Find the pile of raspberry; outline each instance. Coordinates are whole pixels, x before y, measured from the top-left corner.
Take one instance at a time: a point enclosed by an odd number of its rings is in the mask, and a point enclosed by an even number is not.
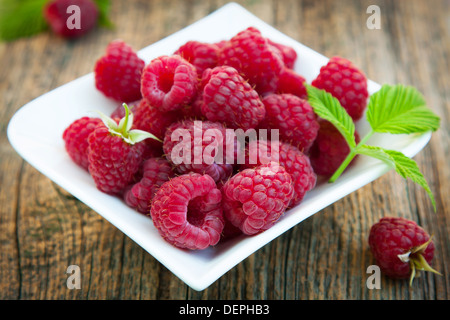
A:
[[[348,154],[348,148],[337,130],[316,115],[308,101],[304,77],[295,71],[294,66],[301,62],[293,48],[267,38],[256,28],[249,27],[230,38],[214,43],[189,40],[171,54],[157,57],[146,64],[129,45],[120,40],[112,41],[106,49],[106,53],[96,62],[94,70],[96,88],[107,97],[115,101],[117,108],[111,111],[108,120],[86,117],[78,119],[68,126],[63,135],[67,152],[72,160],[90,173],[98,189],[111,195],[121,197],[127,205],[150,218],[162,237],[174,246],[192,250],[204,249],[239,235],[251,236],[263,232],[273,226],[287,210],[300,204],[307,193],[315,187],[319,175],[330,175]],[[362,72],[347,60],[334,56],[311,84],[334,94],[356,122],[362,115],[368,97],[366,79]],[[228,130],[258,133],[267,128],[268,135],[249,136],[243,144],[227,134]],[[149,132],[157,138],[135,139],[143,132]]]

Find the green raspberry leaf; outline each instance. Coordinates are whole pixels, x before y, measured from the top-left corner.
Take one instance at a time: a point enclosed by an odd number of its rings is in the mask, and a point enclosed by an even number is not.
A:
[[[113,22],[109,19],[110,4],[110,0],[94,0],[99,10],[99,12],[98,25],[102,27],[109,28],[113,28],[114,26]]]
[[[373,131],[381,133],[401,134],[420,133],[438,130],[440,123],[440,119],[432,110],[427,107],[425,100],[421,93],[413,87],[405,86],[401,85],[383,85],[381,89],[370,97],[367,109],[367,119]]]
[[[48,28],[47,22],[45,20],[42,11],[45,5],[48,0],[0,0],[0,41],[11,41],[23,37],[28,37],[40,33]]]
[[[128,139],[127,141],[132,144],[138,143],[144,140],[149,138],[162,142],[162,141],[152,134],[148,132],[142,130],[136,129],[132,129],[134,130],[130,130],[128,134]]]
[[[305,83],[308,95],[308,101],[317,115],[322,118],[332,123],[339,131],[345,139],[350,147],[352,149],[356,147],[355,135],[355,127],[352,119],[341,105],[340,101],[324,90],[319,89]]]
[[[115,121],[105,114],[99,111],[96,111],[104,124],[109,130],[110,132],[114,134],[119,135],[121,134],[121,131],[118,124]]]
[[[133,124],[134,118],[133,112],[132,114],[129,109],[129,108],[126,103],[123,103],[122,106],[124,107],[125,111],[125,115],[119,122],[118,127],[120,131],[123,135],[126,135],[131,129]]]
[[[406,179],[409,178],[414,182],[418,184],[425,189],[429,196],[432,202],[435,212],[436,210],[436,205],[434,197],[428,184],[421,172],[417,164],[414,160],[409,158],[402,153],[398,151],[392,150],[387,150],[380,147],[365,145],[359,145],[357,149],[357,153],[365,155],[376,158],[383,161],[395,169],[396,172]]]

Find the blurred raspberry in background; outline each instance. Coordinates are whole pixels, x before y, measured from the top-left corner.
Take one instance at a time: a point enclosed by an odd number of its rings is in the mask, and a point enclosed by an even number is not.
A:
[[[0,0],[0,41],[12,41],[19,38],[29,37],[45,31],[50,30],[54,34],[64,38],[71,39],[78,38],[90,32],[98,27],[111,27],[112,23],[108,18],[110,4],[110,0]]]

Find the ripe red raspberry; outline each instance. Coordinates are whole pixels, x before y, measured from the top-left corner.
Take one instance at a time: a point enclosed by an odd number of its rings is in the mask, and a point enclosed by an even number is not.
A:
[[[434,254],[435,246],[427,232],[413,221],[400,217],[385,217],[371,227],[368,240],[371,251],[380,269],[388,276],[394,278],[410,278],[410,284],[416,274],[416,270],[424,270],[439,273],[430,267]]]
[[[197,121],[186,119],[172,124],[166,131],[163,143],[163,147],[164,153],[171,164],[174,165],[177,172],[182,174],[190,172],[194,172],[209,175],[217,182],[227,179],[232,175],[235,153],[233,153],[233,159],[227,159],[227,142],[226,128],[220,123],[208,121]],[[221,149],[223,153],[219,153]]]
[[[88,169],[98,189],[103,192],[110,194],[119,194],[129,185],[140,168],[145,150],[145,145],[142,141],[147,138],[151,138],[153,136],[145,131],[129,130],[132,125],[132,118],[130,120],[128,107],[124,105],[127,110],[125,118],[118,123],[102,114],[100,115],[105,125],[100,125],[88,136],[88,155],[89,165]]]
[[[120,103],[113,111],[110,115],[110,118],[115,119],[122,119],[126,114],[125,110],[123,106],[123,103]],[[136,101],[128,103],[127,104],[129,108],[130,112],[134,114],[135,110],[136,110],[138,105],[141,103],[141,99]]]
[[[280,140],[288,142],[296,146],[302,151],[307,152],[316,138],[319,126],[316,115],[307,100],[302,99],[292,94],[272,94],[265,96],[262,100],[266,108],[266,117],[260,128],[275,129],[279,129],[279,136]]]
[[[190,104],[195,98],[197,92],[198,82],[198,77],[196,69],[193,65],[178,55],[164,56],[153,59],[144,69],[142,75],[141,91],[144,99],[151,105],[159,109],[163,112],[172,111],[179,109],[185,105]]]
[[[221,233],[224,227],[224,223],[221,205],[222,196],[213,179],[208,175],[203,175],[195,173],[190,173],[184,175],[178,176],[164,183],[158,190],[154,196],[151,205],[150,213],[155,226],[162,237],[170,243],[178,247],[193,250],[200,250],[208,247],[213,246],[219,242]]]
[[[308,97],[306,87],[305,85],[306,79],[298,73],[292,69],[284,68],[282,72],[280,73],[279,78],[278,89],[277,87],[276,93],[287,93],[295,95],[303,99],[307,100]]]
[[[235,226],[224,217],[224,227],[221,236],[220,242],[223,242],[236,237],[243,234],[241,230],[237,227]]]
[[[233,36],[222,49],[219,56],[219,65],[226,65],[234,67],[255,89],[259,94],[263,95],[269,93],[274,92],[278,86],[278,76],[284,67],[284,63],[279,53],[274,50],[269,44],[266,38],[264,38],[259,30],[253,27],[250,27]]]
[[[166,115],[156,111],[153,107],[151,111],[147,110],[148,105],[144,99],[142,99],[135,102],[128,104],[130,111],[134,116],[132,129],[137,129],[152,133],[159,139],[163,140],[164,132],[160,124],[167,126],[175,121],[170,115]],[[145,159],[162,156],[163,152],[162,147],[162,142],[154,139],[146,139],[144,142],[146,146],[143,157]],[[125,110],[121,104],[111,113],[110,117],[118,122],[126,115]]]
[[[256,167],[260,165],[267,164],[272,161],[279,163],[291,176],[294,189],[294,195],[288,207],[293,207],[299,204],[303,199],[306,193],[314,188],[316,184],[317,177],[311,165],[309,158],[296,147],[288,143],[276,141],[258,140],[251,140],[246,149],[246,155],[245,164],[241,165],[241,169],[252,168]]]
[[[159,109],[153,106],[149,105],[145,99],[142,99],[140,103],[135,107],[134,112],[134,128],[149,132],[156,136],[156,137],[162,141],[164,137],[166,129],[173,123],[181,119],[181,117],[177,112],[171,111],[167,112],[163,112]],[[146,143],[156,147],[162,147],[162,142],[152,139],[145,140]]]
[[[202,82],[204,86],[202,94],[203,98],[202,113],[209,121],[219,121],[225,123],[228,127],[236,129],[240,128],[244,130],[255,128],[265,115],[265,108],[258,94],[250,85],[247,81],[245,81],[233,67],[225,66],[219,66],[204,72]]]
[[[94,130],[88,139],[89,143],[89,171],[95,182],[99,190],[106,193],[113,194],[119,194],[132,180],[134,175],[138,170],[142,160],[142,155],[144,151],[144,144],[139,144],[132,146],[123,141],[121,137],[112,135],[107,127],[101,126]]]
[[[361,118],[366,108],[368,98],[367,79],[363,72],[353,65],[353,63],[346,59],[339,57],[332,57],[327,64],[320,69],[320,72],[316,79],[313,80],[311,84],[316,87],[324,90],[332,94],[341,104],[352,118],[355,121]]]
[[[141,79],[141,74],[145,64],[144,60],[140,59],[132,48],[122,40],[114,40],[108,44],[105,55],[104,55],[96,61],[94,69],[95,77],[95,82],[96,88],[106,96],[120,102],[133,102],[141,99],[140,85]]]
[[[319,122],[320,128],[316,138],[310,150],[309,155],[312,165],[316,174],[324,176],[331,176],[340,166],[350,152],[350,149],[345,139],[332,123],[322,119]],[[355,131],[355,139],[357,143],[360,141],[359,133]],[[357,156],[352,161],[350,165],[354,162]]]
[[[139,181],[129,186],[124,193],[124,199],[127,205],[144,214],[149,214],[151,201],[154,195],[161,185],[169,180],[169,179],[174,177],[174,173],[170,164],[165,158],[159,157],[153,157],[144,161],[142,165],[142,176]]]
[[[83,168],[87,170],[89,165],[88,156],[88,138],[89,134],[93,132],[96,127],[102,124],[102,122],[100,118],[83,117],[78,119],[73,122],[64,130],[63,135],[63,139],[65,143],[65,148],[68,154],[72,160]]]
[[[296,61],[297,59],[297,54],[295,50],[291,47],[274,41],[268,38],[267,40],[269,44],[271,47],[275,47],[279,52],[286,68],[293,69]]]
[[[184,106],[180,109],[176,111],[180,113],[181,118],[187,119],[206,120],[207,120],[205,116],[203,115],[202,110],[203,100],[203,96],[201,90],[202,89],[198,89],[200,90],[197,95],[193,102],[192,102],[188,105]]]
[[[219,55],[220,55],[220,51],[228,44],[229,40],[220,40],[222,41],[215,42],[214,45],[216,45],[218,47],[219,51]]]
[[[44,17],[51,29],[54,33],[65,38],[77,38],[86,34],[96,27],[99,16],[99,11],[94,1],[90,0],[54,0],[49,2],[44,6],[43,11]],[[71,21],[70,18],[74,13],[69,7],[73,5],[77,6],[79,9],[79,25],[76,24],[77,21]],[[72,29],[71,23],[75,23]]]
[[[227,220],[231,222],[234,226],[239,227],[244,234],[249,235],[253,235],[268,229],[276,223],[285,211],[289,204],[294,194],[294,189],[292,183],[291,177],[283,167],[273,162],[266,165],[259,166],[253,169],[246,169],[236,174],[227,181],[222,188],[223,200],[222,199],[224,214]]]
[[[188,41],[176,50],[174,54],[180,55],[182,57],[196,67],[197,73],[200,77],[204,71],[208,68],[213,68],[217,66],[218,62],[219,47],[215,44],[202,42],[198,41]]]

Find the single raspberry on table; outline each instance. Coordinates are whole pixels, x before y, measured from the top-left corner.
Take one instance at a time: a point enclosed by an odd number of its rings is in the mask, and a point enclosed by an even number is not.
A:
[[[190,173],[178,176],[162,184],[154,196],[151,205],[150,213],[154,224],[161,236],[167,241],[177,247],[193,250],[201,250],[215,245],[219,242],[224,225],[221,203],[222,195],[213,179],[208,175],[203,175],[196,173]]]
[[[253,140],[248,143],[246,150],[246,155],[245,164],[241,164],[241,169],[253,168],[262,165],[270,163],[271,161],[279,163],[291,176],[294,189],[294,196],[289,204],[289,208],[296,206],[302,201],[306,193],[314,188],[317,181],[317,177],[307,156],[296,147],[288,143],[279,141]]]
[[[233,166],[237,152],[237,147],[233,146],[232,160],[227,155],[227,147],[228,143],[235,143],[233,136],[233,142],[226,133],[226,127],[217,122],[205,121],[199,121],[187,119],[174,123],[167,128],[163,143],[163,147],[164,153],[177,172],[182,174],[192,172],[210,175],[216,182],[220,182],[229,178],[233,171]]]
[[[310,83],[315,87],[322,89],[332,94],[340,103],[354,121],[359,120],[362,116],[366,108],[368,98],[367,79],[364,73],[359,69],[350,61],[341,57],[332,57],[326,65],[321,67],[319,75]]]
[[[99,10],[95,2],[91,0],[51,0],[43,7],[43,13],[44,17],[51,29],[54,33],[65,38],[77,38],[86,34],[95,28],[97,24],[99,16]],[[74,5],[79,8],[79,26],[73,20],[74,26],[72,27],[69,22],[71,22],[69,19],[73,13],[70,7]]]
[[[179,55],[196,67],[198,75],[201,76],[204,70],[208,68],[212,68],[216,67],[218,63],[219,47],[213,43],[209,43],[191,40],[187,42],[178,48],[173,54]]]
[[[266,109],[266,117],[259,127],[270,129],[279,129],[279,139],[290,143],[296,146],[302,151],[307,152],[316,138],[319,129],[319,125],[317,121],[317,117],[307,100],[302,99],[292,94],[269,94],[262,99]]]
[[[170,56],[161,56],[152,60],[149,64],[146,65],[142,73],[141,90],[143,98],[151,105],[159,109],[163,112],[172,111],[182,108],[183,106],[191,103],[195,98],[197,93],[199,81],[196,69],[193,65],[179,55],[172,55]]]
[[[310,150],[309,154],[310,160],[316,174],[324,176],[331,176],[340,166],[350,152],[350,149],[345,139],[335,126],[331,122],[321,119],[319,121],[320,128],[316,138]],[[360,137],[357,131],[355,131],[355,139],[357,144],[360,140]],[[353,164],[357,157],[356,156],[349,165]]]
[[[175,176],[173,169],[169,162],[164,157],[153,157],[144,161],[142,165],[142,176],[139,181],[129,186],[124,193],[123,197],[127,205],[144,214],[150,214],[150,206],[152,198],[161,185]]]
[[[235,68],[255,89],[260,95],[275,92],[278,85],[278,80],[279,74],[285,66],[279,52],[275,51],[266,38],[262,36],[261,32],[256,27],[249,27],[232,37],[224,46],[220,51],[219,60],[219,65],[227,65]]]
[[[268,229],[276,223],[286,210],[294,194],[294,190],[291,177],[283,167],[274,162],[268,164],[259,166],[253,169],[246,169],[232,176],[222,187],[223,200],[222,201],[225,218],[231,223],[242,231],[245,235],[254,235]]]
[[[97,127],[88,137],[88,155],[89,165],[88,169],[98,189],[103,192],[110,194],[120,194],[133,180],[141,165],[146,147],[143,140],[149,138],[153,138],[153,135],[144,131],[136,130],[129,130],[132,126],[132,117],[129,117],[129,110],[125,103],[124,105],[127,110],[126,116],[119,123],[103,114],[101,114],[101,118],[104,124]]]
[[[378,265],[383,273],[392,278],[410,278],[410,285],[418,270],[424,270],[439,273],[430,267],[434,254],[435,246],[429,234],[415,222],[402,217],[383,217],[371,227],[368,240],[371,251]]]
[[[240,128],[244,130],[256,127],[265,116],[265,108],[258,94],[245,79],[240,76],[237,70],[232,67],[226,66],[219,66],[212,69],[209,69],[203,73],[202,84],[203,85],[202,96],[203,102],[201,106],[202,113],[209,121],[219,121],[225,123],[227,127],[236,129]]]
[[[108,44],[105,54],[96,61],[94,68],[96,88],[106,96],[122,103],[125,102],[127,103],[136,101],[141,99],[140,85],[141,81],[141,76],[145,63],[128,44],[121,40],[114,40]]]
[[[63,135],[63,139],[65,144],[65,148],[68,154],[72,160],[83,168],[87,170],[89,165],[88,156],[88,137],[94,130],[98,126],[103,124],[100,118],[94,118],[85,116],[74,121],[64,130]]]

